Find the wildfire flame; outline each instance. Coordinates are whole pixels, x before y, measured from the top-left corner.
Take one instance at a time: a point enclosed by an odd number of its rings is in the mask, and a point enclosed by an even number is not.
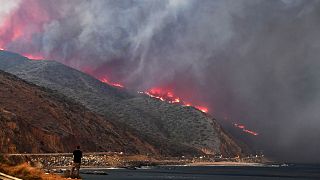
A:
[[[242,131],[251,135],[257,136],[258,134],[258,133],[251,130],[246,129],[246,127],[242,124],[233,123],[235,124],[233,125],[237,128],[242,129]]]
[[[209,113],[207,112],[209,111],[207,107],[201,106],[195,106],[195,108],[205,113]]]
[[[14,50],[14,52],[18,53],[32,60],[40,60],[44,59],[41,52],[38,52],[38,46],[34,43],[34,39],[40,34],[45,31],[45,25],[51,21],[50,15],[47,10],[42,7],[40,2],[26,0],[16,3],[20,5],[10,7],[8,10],[11,9],[1,18],[0,27],[0,50],[6,50],[9,44],[19,44],[23,49],[12,46],[10,50]]]
[[[44,57],[40,55],[28,54],[23,54],[23,56],[24,56],[31,60],[41,60],[46,59]]]
[[[44,60],[45,59],[42,55],[32,54],[22,54],[22,56],[26,57],[31,60]],[[5,49],[4,48],[0,48],[1,51],[5,51]]]
[[[115,83],[108,80],[108,79],[104,77],[100,79],[100,81],[109,85],[120,88],[124,88],[124,85],[123,85],[119,83]]]
[[[170,103],[179,103],[181,102],[179,97],[175,97],[173,93],[168,91],[169,92],[165,92],[158,88],[153,88],[148,91],[144,92],[144,94],[146,94],[151,97],[159,99],[162,101],[166,101]]]
[[[164,101],[173,104],[180,104],[186,106],[191,106],[205,113],[208,113],[208,108],[203,106],[197,105],[193,105],[190,103],[184,102],[186,101],[182,100],[183,99],[177,96],[171,91],[167,91],[160,88],[153,88],[149,90],[144,92],[139,92],[147,95],[150,97],[158,99],[162,101]]]

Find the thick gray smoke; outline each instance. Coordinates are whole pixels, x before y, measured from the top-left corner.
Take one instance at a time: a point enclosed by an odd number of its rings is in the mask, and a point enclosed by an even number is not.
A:
[[[220,119],[220,123],[241,122],[261,133],[251,145],[261,149],[277,159],[291,161],[320,162],[319,150],[320,146],[320,59],[320,1],[314,0],[162,0],[95,0],[91,1],[83,0],[24,0],[13,10],[9,18],[14,19],[18,26],[6,26],[11,33],[12,28],[21,27],[24,35],[7,42],[8,32],[1,34],[0,40],[5,42],[5,49],[23,53],[40,53],[48,58],[56,60],[90,73],[98,77],[105,75],[115,81],[119,81],[132,88],[143,89],[159,86],[168,86],[183,97],[188,97],[192,101],[198,101],[208,105],[212,114]],[[226,116],[231,120],[222,120]],[[6,19],[0,16],[0,20]]]

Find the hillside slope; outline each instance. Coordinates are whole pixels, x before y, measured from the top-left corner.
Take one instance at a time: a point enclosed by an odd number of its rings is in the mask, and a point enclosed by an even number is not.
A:
[[[178,105],[166,103],[150,97],[123,89],[118,89],[103,83],[88,75],[59,63],[52,61],[29,61],[23,57],[19,58],[15,57],[7,58],[12,55],[8,52],[0,51],[0,68],[17,76],[25,80],[47,88],[55,90],[83,104],[88,108],[93,111],[103,115],[114,122],[121,122],[129,125],[140,132],[156,146],[162,146],[164,142],[169,142],[173,144],[179,144],[195,148],[209,154],[222,154],[226,156],[235,156],[243,153],[241,147],[228,135],[223,131],[214,118],[192,107],[185,107]],[[1,64],[7,64],[6,62],[16,61],[16,58],[23,61],[10,66],[1,66]],[[161,151],[168,151],[164,147]]]
[[[83,106],[69,100],[65,97],[57,93],[35,86],[6,73],[0,71],[0,129],[0,148],[2,153],[29,152],[37,153],[40,152],[69,152],[73,150],[76,145],[80,144],[85,151],[124,151],[130,153],[143,153],[156,151],[150,145],[142,141],[129,131],[125,131],[123,127],[119,128],[109,121],[85,109]]]

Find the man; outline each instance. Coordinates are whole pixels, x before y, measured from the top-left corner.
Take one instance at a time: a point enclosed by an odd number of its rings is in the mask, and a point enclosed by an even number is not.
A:
[[[73,151],[73,157],[74,157],[73,161],[73,165],[71,170],[71,174],[73,177],[74,173],[75,168],[76,170],[76,177],[79,177],[79,173],[81,162],[82,155],[82,151],[80,150],[80,146],[77,146],[77,149]]]

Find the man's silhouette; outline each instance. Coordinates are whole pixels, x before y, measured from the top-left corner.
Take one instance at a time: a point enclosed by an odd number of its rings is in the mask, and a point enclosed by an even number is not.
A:
[[[73,165],[71,170],[71,174],[73,177],[74,173],[75,168],[76,170],[76,177],[79,177],[79,173],[81,162],[82,155],[82,151],[80,150],[80,146],[77,146],[77,149],[73,151],[73,157],[74,157],[73,161]]]

